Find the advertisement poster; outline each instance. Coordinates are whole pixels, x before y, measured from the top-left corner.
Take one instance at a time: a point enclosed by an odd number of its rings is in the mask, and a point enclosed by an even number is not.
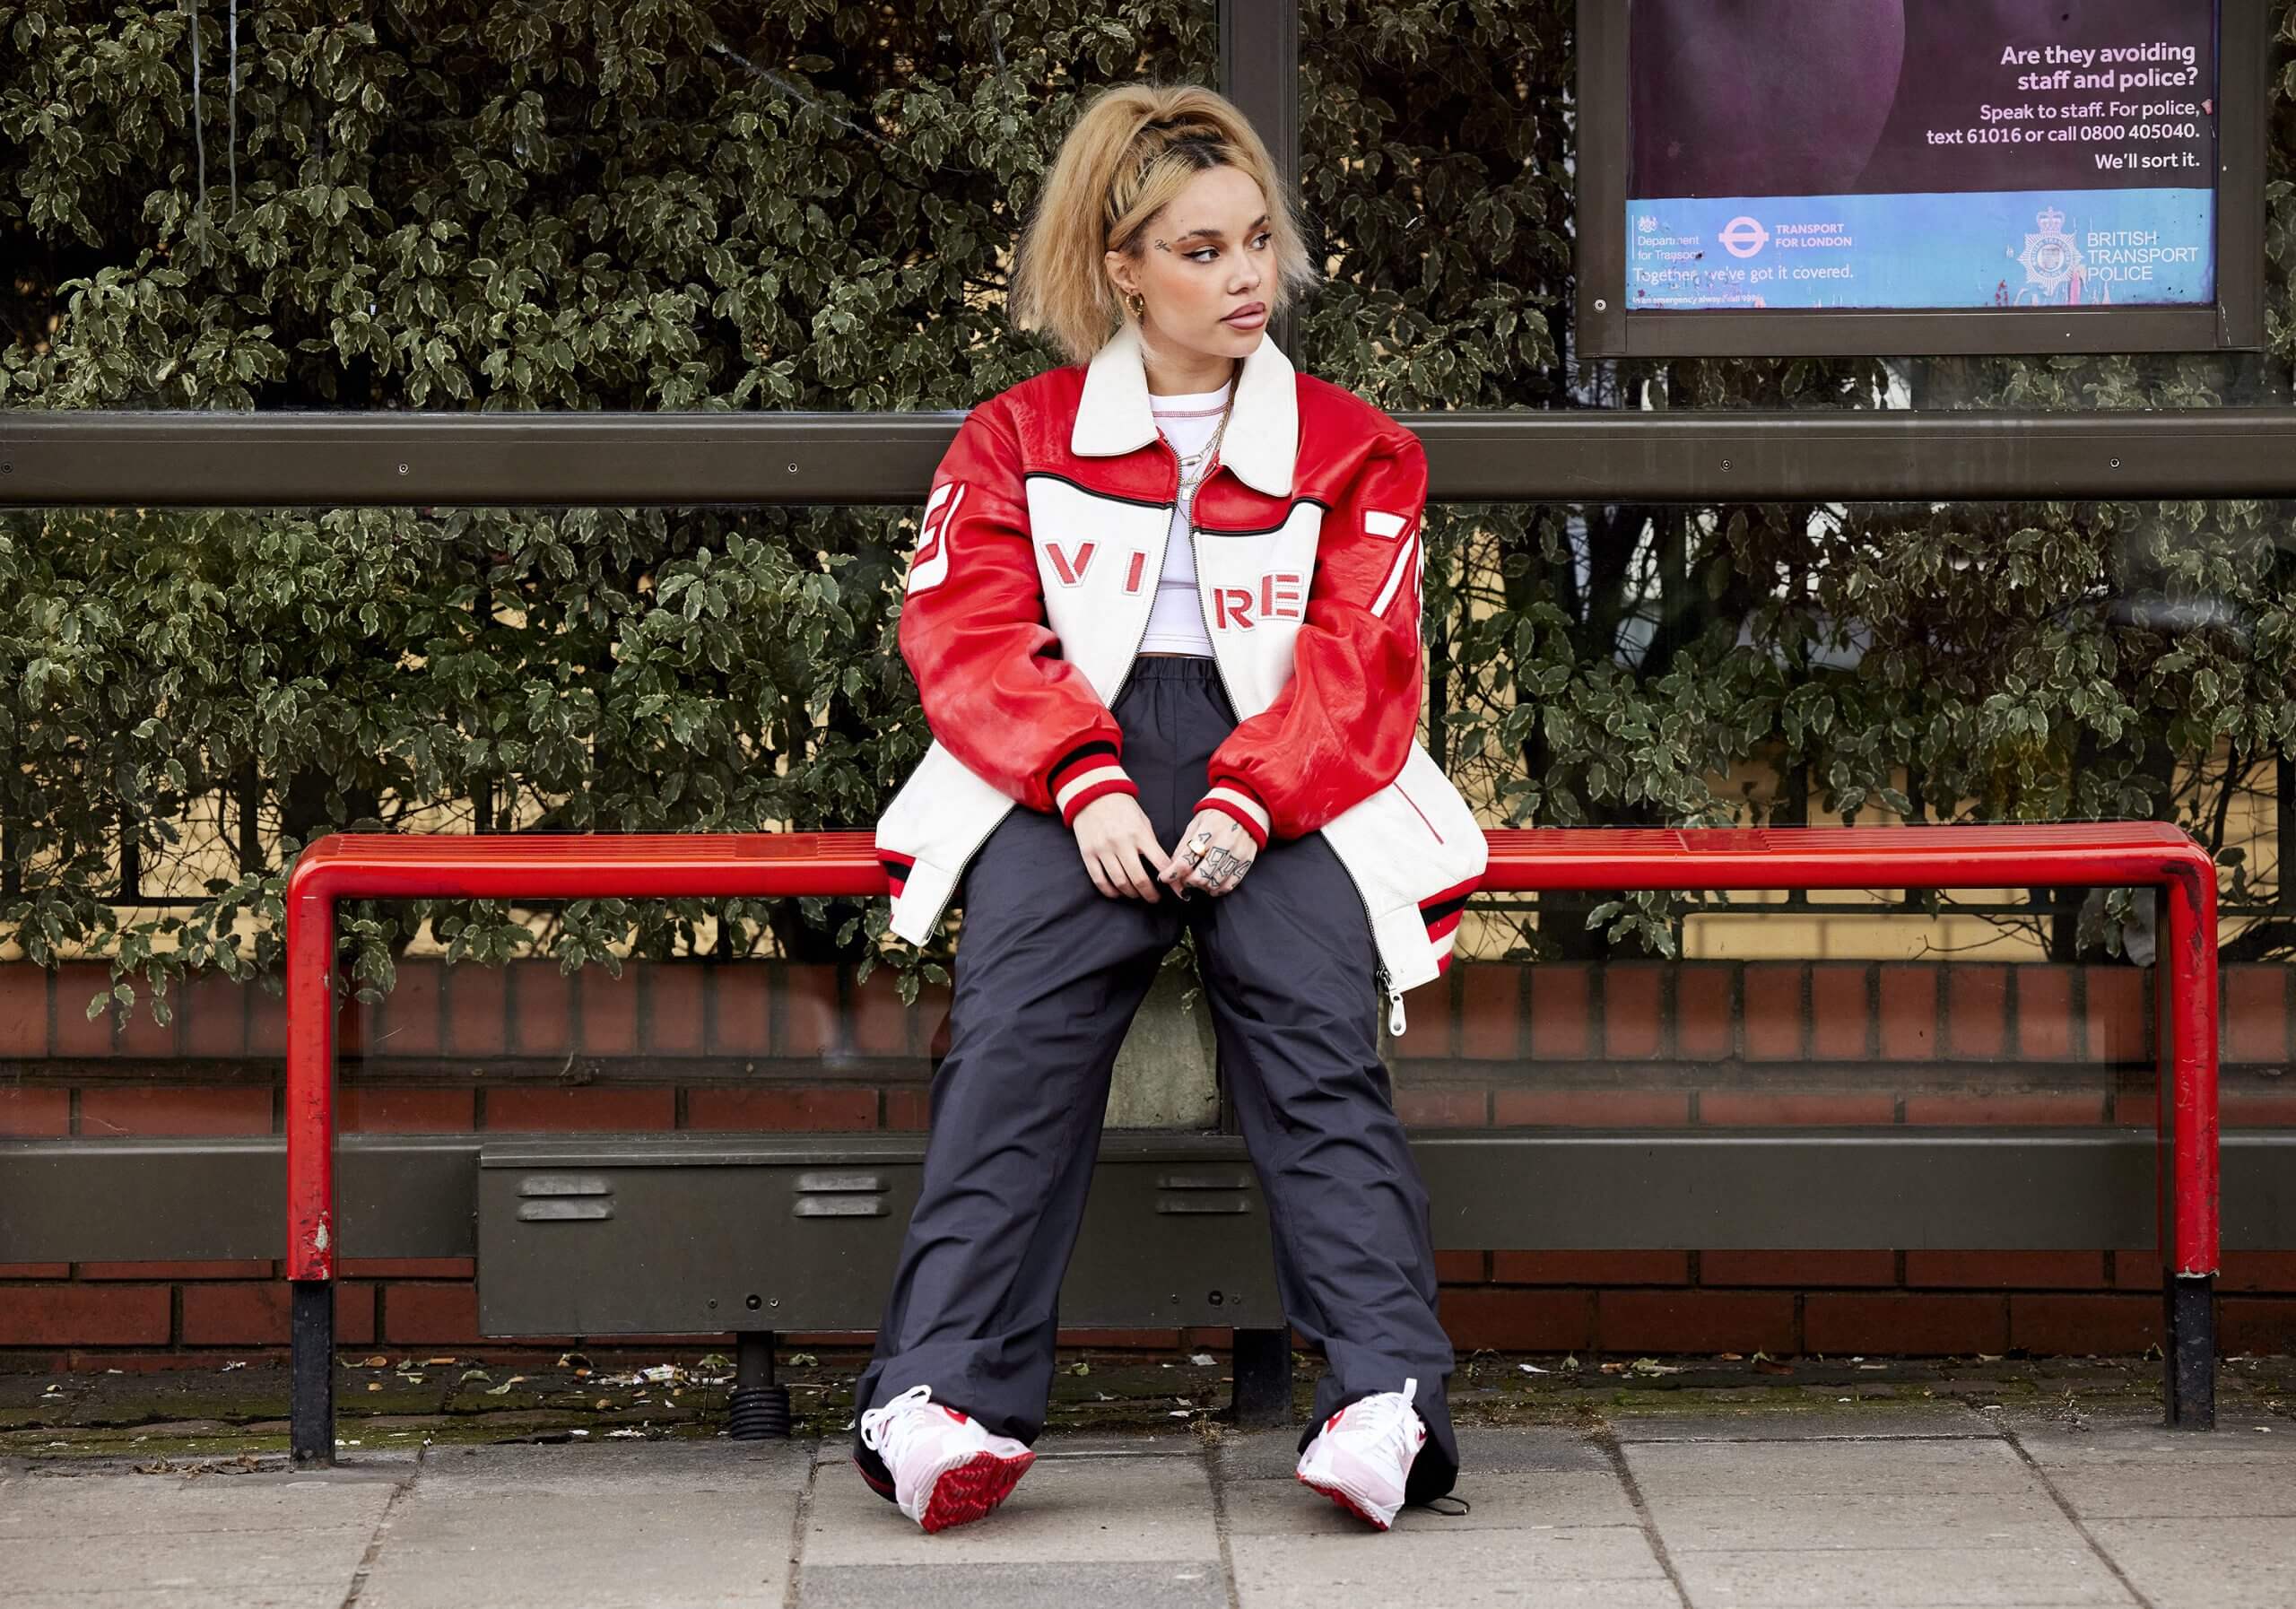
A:
[[[2218,27],[2215,0],[1631,0],[1626,295],[1629,309],[2010,309],[2212,303],[2215,296]]]

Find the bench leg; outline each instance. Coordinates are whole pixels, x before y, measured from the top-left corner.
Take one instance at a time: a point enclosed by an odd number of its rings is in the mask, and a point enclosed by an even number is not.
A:
[[[291,1281],[291,1465],[297,1468],[326,1467],[334,1464],[335,1291],[332,1280]]]
[[[1293,1373],[1289,1326],[1283,1328],[1237,1328],[1233,1335],[1232,1367],[1235,1422],[1239,1426],[1281,1426],[1292,1418]]]
[[[773,1382],[775,1335],[772,1331],[736,1333],[736,1379],[730,1401],[730,1437],[737,1440],[787,1439],[792,1435],[791,1403],[787,1388]]]
[[[2169,1428],[2204,1431],[2214,1430],[2215,1340],[2213,1307],[2213,1275],[2182,1276],[2171,1272],[2164,1275],[2164,1355],[2166,1422]]]

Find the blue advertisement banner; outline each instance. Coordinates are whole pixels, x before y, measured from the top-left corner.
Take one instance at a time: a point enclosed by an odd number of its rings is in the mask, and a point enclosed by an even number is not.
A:
[[[2211,303],[2213,300],[2214,192],[2207,187],[2141,189],[1692,198],[1630,201],[1628,208],[1627,292],[1630,309],[1881,308],[1894,309],[2018,308]]]

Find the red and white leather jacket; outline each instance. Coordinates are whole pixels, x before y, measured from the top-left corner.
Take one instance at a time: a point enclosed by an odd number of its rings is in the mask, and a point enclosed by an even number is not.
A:
[[[1361,894],[1396,1033],[1403,1031],[1401,992],[1447,970],[1465,897],[1477,886],[1488,856],[1481,824],[1416,738],[1423,693],[1420,528],[1427,483],[1423,448],[1413,434],[1345,388],[1303,374],[1265,335],[1239,371],[1227,431],[1192,504],[1199,595],[1218,672],[1239,723],[1215,750],[1199,808],[1229,813],[1258,842],[1321,831]],[[892,887],[891,930],[913,944],[932,934],[973,853],[1014,804],[1073,819],[1093,798],[1136,789],[1123,768],[1123,735],[1111,711],[1144,635],[1177,502],[1178,457],[1155,426],[1136,326],[1128,323],[1090,361],[1042,372],[971,409],[935,473],[924,509],[897,633],[935,740],[876,824],[875,845]]]

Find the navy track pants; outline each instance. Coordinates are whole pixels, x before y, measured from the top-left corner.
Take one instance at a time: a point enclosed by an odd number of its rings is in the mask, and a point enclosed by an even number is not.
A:
[[[1214,1029],[1219,1074],[1231,1094],[1269,1214],[1279,1295],[1288,1319],[1328,1361],[1300,1447],[1345,1403],[1417,1379],[1414,1405],[1430,1431],[1405,1494],[1416,1502],[1450,1491],[1459,1465],[1446,1395],[1455,1354],[1439,1321],[1428,1198],[1393,1107],[1390,1077],[1378,1053],[1375,953],[1361,897],[1321,834],[1271,840],[1231,893],[1107,898],[1091,884],[1070,831],[1055,816],[1016,807],[1001,821],[968,866],[954,897],[965,909],[954,961],[948,1052],[934,1074],[922,1182],[870,1363],[855,1387],[856,1457],[882,1487],[890,1476],[857,1436],[858,1414],[920,1383],[995,1433],[1032,1443],[1043,1428],[1056,1357],[1057,1298],[1080,1227],[1117,1051],[1165,952],[1190,923]],[[1126,763],[1161,845],[1171,849],[1206,787],[1210,753],[1237,722],[1210,659],[1142,657],[1115,706]]]

